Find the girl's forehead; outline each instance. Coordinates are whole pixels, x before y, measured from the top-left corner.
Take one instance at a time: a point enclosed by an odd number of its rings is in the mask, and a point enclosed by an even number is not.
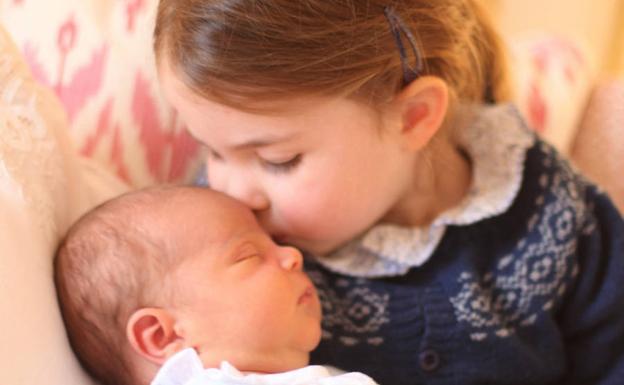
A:
[[[246,113],[252,116],[277,116],[282,117],[297,116],[309,110],[317,109],[345,98],[336,96],[306,95],[293,95],[281,98],[273,98],[267,97],[250,100],[240,104],[248,108],[238,108],[221,101],[217,98],[208,97],[209,93],[197,92],[188,86],[182,79],[178,72],[173,69],[166,59],[159,64],[158,71],[159,80],[164,95],[174,107],[185,106],[192,106],[196,108],[208,108],[217,110]]]
[[[327,126],[339,127],[356,122],[360,125],[368,125],[372,115],[361,105],[347,99],[321,99],[295,100],[289,103],[283,112],[267,114],[242,111],[207,99],[195,100],[187,102],[181,100],[174,105],[191,134],[200,141],[210,145],[212,141],[218,141],[222,145],[230,147],[238,147],[254,144],[260,146],[264,143],[283,142],[299,137],[312,134],[320,127]]]
[[[195,117],[209,124],[219,123],[213,120],[230,120],[238,126],[238,123],[253,122],[259,123],[266,122],[278,128],[291,122],[316,122],[341,118],[345,116],[353,116],[353,113],[371,109],[352,99],[342,96],[295,95],[286,99],[249,101],[249,109],[237,108],[199,94],[190,89],[167,64],[163,63],[159,71],[162,87],[166,98],[185,119]]]

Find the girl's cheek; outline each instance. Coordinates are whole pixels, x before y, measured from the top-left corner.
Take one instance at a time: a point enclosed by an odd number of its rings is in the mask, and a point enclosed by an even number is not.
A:
[[[304,199],[299,202],[299,208],[291,211],[290,221],[299,232],[307,234],[313,237],[326,234],[327,228],[333,227],[335,223],[334,217],[340,209],[339,207],[332,207],[331,205],[321,204],[316,205],[312,203],[308,204]]]
[[[316,222],[320,208],[311,201],[304,195],[303,196],[294,194],[293,196],[289,197],[288,201],[282,201],[280,205],[278,202],[277,207],[279,214],[285,225],[293,229],[303,230],[309,227]]]

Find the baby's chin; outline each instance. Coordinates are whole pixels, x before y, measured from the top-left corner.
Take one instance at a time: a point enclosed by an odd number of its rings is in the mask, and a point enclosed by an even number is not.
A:
[[[321,321],[320,320],[320,313],[321,315],[320,309],[319,310],[319,327],[314,329],[314,330],[309,332],[309,339],[308,337],[309,344],[305,346],[307,347],[305,349],[308,353],[308,357],[312,351],[318,347],[321,342],[321,337],[323,332],[320,326]],[[320,308],[320,301],[319,303],[319,308]]]

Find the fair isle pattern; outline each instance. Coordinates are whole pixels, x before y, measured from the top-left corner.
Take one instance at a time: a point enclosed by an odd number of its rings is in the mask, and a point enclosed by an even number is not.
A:
[[[323,318],[323,339],[329,339],[338,338],[341,343],[346,346],[353,346],[363,343],[371,345],[379,345],[383,343],[383,339],[379,334],[380,327],[389,322],[387,309],[391,296],[387,293],[376,292],[371,289],[369,282],[362,278],[351,280],[339,279],[329,285],[324,276],[317,271],[307,271],[317,290],[322,304]],[[343,334],[335,337],[330,330],[340,330]]]
[[[545,156],[542,162],[546,172],[541,175],[539,181],[542,192],[534,202],[537,208],[527,225],[526,236],[518,241],[513,253],[500,258],[494,272],[490,271],[479,278],[468,272],[462,273],[458,279],[462,290],[450,299],[454,307],[458,321],[468,324],[471,340],[480,341],[493,337],[507,337],[513,334],[518,328],[534,324],[541,313],[550,311],[566,292],[569,282],[577,276],[579,271],[575,255],[577,247],[577,234],[590,232],[595,224],[587,220],[587,207],[582,198],[585,185],[579,183],[571,168],[564,162],[559,162],[560,172],[551,174],[553,159],[560,160],[553,150],[545,144],[540,144],[540,150]],[[530,236],[539,242],[529,241]]]

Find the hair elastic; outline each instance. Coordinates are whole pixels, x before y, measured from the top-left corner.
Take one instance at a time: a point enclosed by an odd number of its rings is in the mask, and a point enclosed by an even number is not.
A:
[[[410,83],[418,77],[422,73],[423,67],[423,62],[422,57],[418,49],[418,45],[416,40],[410,29],[406,25],[400,17],[391,6],[386,6],[384,9],[384,13],[389,23],[391,31],[395,39],[400,55],[403,73],[403,80],[404,86]],[[416,60],[415,66],[411,67],[408,62],[410,62],[401,36],[401,32],[406,37],[412,49],[413,54]]]

